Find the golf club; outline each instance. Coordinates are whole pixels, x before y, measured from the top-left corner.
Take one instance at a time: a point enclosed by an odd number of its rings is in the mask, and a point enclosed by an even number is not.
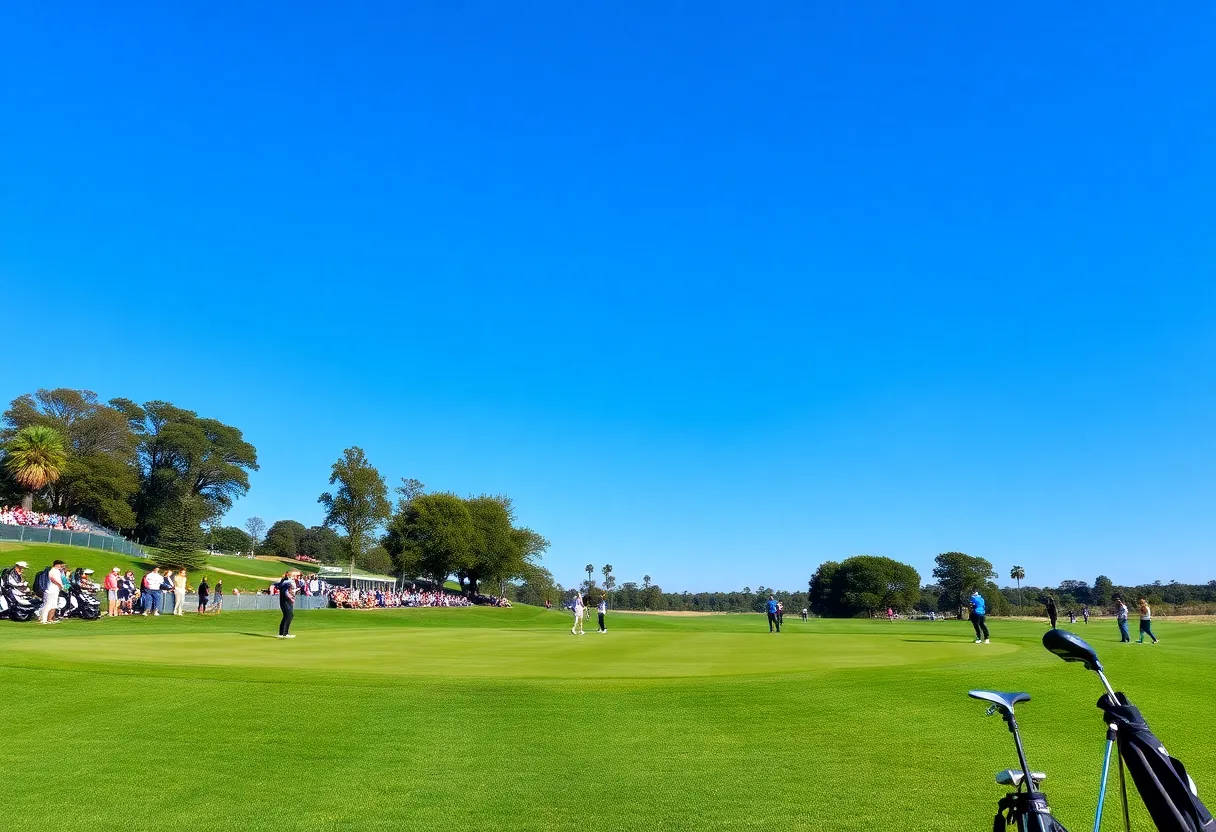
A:
[[[995,775],[998,784],[1014,787],[1015,791],[1007,793],[998,803],[998,810],[994,819],[994,830],[1002,830],[1008,825],[1014,825],[1018,832],[1068,832],[1051,814],[1046,795],[1038,790],[1038,786],[1047,777],[1044,773],[1030,771],[1014,712],[1014,705],[1031,700],[1030,694],[1022,692],[1002,692],[986,690],[971,690],[968,696],[989,703],[988,714],[1000,713],[1014,738],[1020,770],[1006,769]]]

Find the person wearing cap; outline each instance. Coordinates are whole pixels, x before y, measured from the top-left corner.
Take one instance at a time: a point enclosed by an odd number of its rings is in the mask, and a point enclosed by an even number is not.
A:
[[[977,587],[969,598],[970,612],[970,617],[976,637],[974,643],[989,643],[989,633],[986,623],[986,601]]]
[[[5,579],[7,587],[17,589],[26,589],[28,586],[23,576],[23,572],[28,567],[28,563],[24,561],[17,561],[11,570],[6,571]]]
[[[171,578],[174,597],[174,607],[173,614],[177,616],[184,616],[184,602],[187,586],[187,573],[185,569],[181,569],[175,574],[173,574]]]
[[[118,583],[120,572],[120,567],[116,566],[106,576],[104,580],[104,587],[107,593],[108,607],[108,616],[113,617],[118,616]]]
[[[45,624],[54,623],[60,594],[65,589],[65,570],[66,564],[60,560],[55,560],[47,575],[47,588],[44,594],[43,605],[39,611],[39,624]]]
[[[770,633],[780,633],[781,621],[779,615],[779,605],[774,595],[770,593],[769,598],[766,604],[766,608]]]

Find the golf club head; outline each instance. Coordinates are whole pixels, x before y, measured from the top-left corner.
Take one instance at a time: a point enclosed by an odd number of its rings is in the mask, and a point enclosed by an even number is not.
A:
[[[1093,648],[1081,638],[1070,632],[1059,629],[1052,629],[1043,634],[1042,643],[1046,649],[1067,662],[1082,662],[1087,669],[1101,673],[1103,668]]]

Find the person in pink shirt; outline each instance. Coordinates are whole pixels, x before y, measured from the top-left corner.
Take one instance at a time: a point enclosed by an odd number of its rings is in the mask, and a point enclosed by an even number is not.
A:
[[[115,566],[106,576],[104,580],[104,587],[107,593],[108,605],[108,615],[113,617],[118,615],[118,580],[120,572],[120,567]]]

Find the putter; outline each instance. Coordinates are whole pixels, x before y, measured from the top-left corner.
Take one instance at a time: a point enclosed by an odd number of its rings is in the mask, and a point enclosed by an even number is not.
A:
[[[994,823],[994,829],[1013,824],[1019,832],[1067,832],[1051,814],[1046,795],[1038,790],[1039,784],[1047,777],[1044,773],[1031,771],[1026,756],[1014,712],[1014,705],[1031,700],[1030,694],[1022,692],[1002,692],[986,690],[971,690],[968,696],[989,703],[987,715],[1000,714],[1013,734],[1020,770],[1006,769],[996,774],[996,783],[1012,787],[1016,790],[1007,794],[998,804],[998,810]]]
[[[1112,701],[1117,701],[1117,697],[1104,672],[1095,650],[1086,642],[1074,634],[1060,629],[1050,629],[1042,638],[1043,646],[1064,661],[1080,663],[1097,674]],[[1105,796],[1107,788],[1111,755],[1117,741],[1117,725],[1110,722],[1107,726],[1106,742],[1093,832],[1100,832]],[[1121,755],[1119,761],[1120,786],[1124,827],[1125,832],[1130,832],[1130,821],[1123,763]]]

